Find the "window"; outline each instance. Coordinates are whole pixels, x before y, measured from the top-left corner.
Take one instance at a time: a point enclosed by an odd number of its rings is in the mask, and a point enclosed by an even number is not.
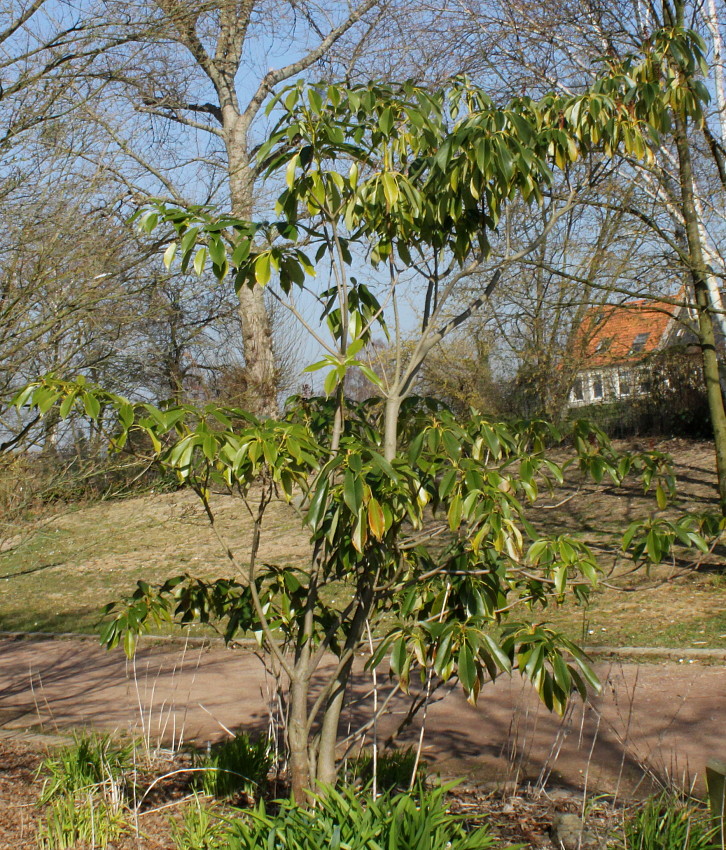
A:
[[[619,392],[620,396],[626,396],[630,395],[631,391],[631,376],[629,372],[621,372],[619,375]]]
[[[596,353],[602,353],[607,352],[610,348],[613,341],[613,337],[607,337],[600,340],[596,348]]]
[[[601,377],[595,377],[593,380],[593,396],[597,399],[603,399],[603,385]]]
[[[638,353],[643,351],[650,334],[646,332],[637,334],[631,346],[630,353]]]
[[[575,401],[580,401],[584,400],[584,392],[583,381],[580,377],[574,381],[572,392],[572,396]]]

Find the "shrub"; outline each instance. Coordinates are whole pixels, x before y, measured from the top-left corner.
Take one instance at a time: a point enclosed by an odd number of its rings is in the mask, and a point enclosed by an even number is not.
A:
[[[716,843],[715,831],[711,826],[705,809],[692,803],[683,801],[672,794],[665,794],[648,800],[624,821],[622,839],[618,840],[612,847],[624,850],[721,850]]]
[[[259,797],[265,790],[268,774],[273,764],[274,756],[269,738],[261,735],[254,742],[247,733],[238,733],[235,737],[213,746],[208,754],[194,757],[194,768],[204,768],[203,772],[198,775],[197,785],[204,793],[219,799],[231,799],[241,794],[245,794],[252,797]]]
[[[428,790],[419,786],[413,793],[387,794],[375,800],[361,796],[355,788],[348,786],[338,790],[326,788],[312,809],[303,808],[290,801],[282,801],[276,814],[268,813],[263,803],[243,817],[232,822],[226,845],[230,850],[258,850],[262,848],[294,848],[298,850],[319,850],[323,848],[345,848],[349,850],[367,850],[376,846],[390,850],[483,850],[495,846],[495,841],[484,826],[469,831],[461,818],[448,812],[445,805],[445,796],[451,785]]]

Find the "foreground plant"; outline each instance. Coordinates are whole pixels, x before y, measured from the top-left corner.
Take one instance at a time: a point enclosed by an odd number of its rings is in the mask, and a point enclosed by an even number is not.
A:
[[[445,799],[451,785],[427,791],[420,786],[413,791],[400,794],[386,794],[375,800],[364,797],[350,787],[339,790],[328,788],[319,796],[313,809],[306,808],[289,801],[282,801],[274,814],[268,813],[264,804],[248,814],[231,822],[225,845],[230,850],[257,850],[261,848],[294,848],[298,850],[319,850],[323,848],[343,848],[357,850],[379,847],[389,850],[484,850],[495,847],[505,850],[491,835],[487,827],[468,829],[460,816],[452,815],[446,808]]]
[[[163,222],[176,236],[164,257],[203,272],[208,263],[220,281],[231,273],[236,287],[269,286],[277,299],[300,318],[292,290],[310,288],[318,266],[328,278],[317,297],[325,329],[306,325],[325,354],[310,370],[325,370],[325,399],[296,399],[279,420],[261,420],[237,409],[134,403],[81,381],[66,383],[48,379],[28,387],[15,400],[44,412],[55,406],[61,417],[81,414],[110,429],[115,450],[141,449],[197,492],[216,530],[212,488],[225,488],[244,502],[253,531],[251,551],[238,556],[224,540],[232,575],[216,581],[181,574],[154,588],[142,581],[126,604],[112,606],[103,641],[133,654],[137,636],[161,621],[214,623],[228,640],[253,633],[281,682],[293,792],[298,803],[319,783],[335,784],[339,749],[347,750],[375,721],[341,741],[341,717],[356,655],[377,635],[369,667],[387,662],[394,684],[378,703],[379,714],[418,677],[413,709],[424,707],[440,682],[458,681],[473,704],[486,683],[515,670],[531,681],[549,709],[562,711],[574,690],[583,695],[598,684],[582,651],[539,619],[542,610],[571,596],[583,601],[597,580],[598,568],[591,550],[573,534],[544,535],[527,520],[527,506],[562,486],[571,471],[617,485],[634,473],[664,508],[673,483],[667,459],[656,453],[620,457],[598,430],[579,422],[568,436],[541,422],[497,423],[477,414],[461,422],[436,401],[414,398],[415,379],[433,346],[480,308],[500,279],[503,267],[486,269],[491,237],[512,197],[542,204],[552,168],[561,168],[597,149],[648,159],[655,132],[666,125],[674,98],[697,120],[705,90],[690,75],[675,78],[663,72],[702,50],[697,35],[675,28],[653,34],[640,59],[609,69],[582,95],[519,98],[501,109],[465,79],[434,93],[414,85],[294,86],[273,105],[281,120],[260,153],[260,167],[286,184],[276,206],[277,222],[254,222],[158,205],[141,219],[149,232]],[[305,569],[259,562],[269,502],[279,496],[297,509],[310,542],[311,560]],[[704,547],[699,519],[635,522],[623,543],[638,565],[658,561],[678,545]],[[420,335],[406,346],[400,310],[402,292],[415,293],[423,307]],[[356,406],[344,399],[344,376],[359,368],[381,396]],[[485,291],[457,314],[452,299],[464,279],[485,270],[492,274]],[[364,356],[376,332],[390,339],[390,359],[378,365]],[[352,273],[365,255],[375,267],[368,285]],[[550,223],[568,212],[568,203],[548,208]],[[552,459],[553,448],[569,452],[566,461]]]

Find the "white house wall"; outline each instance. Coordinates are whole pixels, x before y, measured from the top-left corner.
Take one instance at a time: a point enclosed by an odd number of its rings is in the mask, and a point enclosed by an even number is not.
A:
[[[648,389],[643,385],[648,373],[645,368],[614,368],[595,369],[579,373],[573,385],[569,398],[570,407],[576,407],[622,400],[645,395]],[[578,385],[581,381],[581,398],[578,398]]]

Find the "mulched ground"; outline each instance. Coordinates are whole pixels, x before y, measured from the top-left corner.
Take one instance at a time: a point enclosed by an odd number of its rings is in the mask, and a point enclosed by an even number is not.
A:
[[[574,791],[556,788],[532,798],[524,790],[495,793],[488,789],[472,787],[455,789],[450,809],[462,814],[473,824],[488,823],[502,844],[520,844],[533,850],[556,850],[549,833],[557,812],[582,813],[582,798]],[[37,850],[35,832],[43,811],[36,803],[42,788],[42,779],[36,776],[45,751],[37,742],[29,743],[15,739],[0,741],[0,850]],[[174,759],[160,759],[153,770],[139,772],[136,797],[141,797],[158,776],[171,774],[154,785],[140,806],[137,821],[139,830],[108,846],[116,850],[171,850],[175,847],[170,830],[170,820],[179,820],[190,795],[189,774],[178,772],[189,766],[188,756],[178,756]],[[605,836],[621,816],[611,805],[596,801],[588,805],[588,826],[596,835]]]
[[[0,742],[0,850],[37,850],[35,833],[44,809],[36,804],[44,782],[36,775],[46,751],[36,745],[14,740]],[[115,850],[157,850],[175,847],[170,835],[170,819],[179,817],[180,810],[190,793],[188,774],[175,772],[188,766],[188,758],[181,757],[174,760],[159,759],[153,772],[140,769],[137,786],[137,797],[141,797],[158,776],[173,774],[155,784],[139,807],[138,818],[138,834],[130,834],[112,845]]]

